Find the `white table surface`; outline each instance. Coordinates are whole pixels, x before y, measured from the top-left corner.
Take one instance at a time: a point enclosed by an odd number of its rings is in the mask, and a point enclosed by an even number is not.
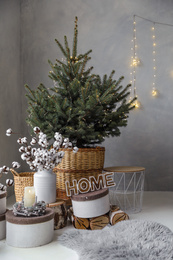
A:
[[[58,243],[58,236],[68,229],[74,229],[71,225],[59,230],[54,231],[54,238],[52,242],[46,245],[40,247],[32,248],[15,248],[7,245],[5,239],[0,241],[0,260],[42,260],[56,259],[61,260],[77,260],[78,258],[76,252],[63,246]],[[173,222],[172,218],[173,214],[173,192],[144,192],[143,208],[140,213],[132,214],[130,215],[130,219],[137,219],[150,220],[158,222],[168,227],[173,231]],[[14,203],[14,196],[8,198],[7,205],[9,209]]]

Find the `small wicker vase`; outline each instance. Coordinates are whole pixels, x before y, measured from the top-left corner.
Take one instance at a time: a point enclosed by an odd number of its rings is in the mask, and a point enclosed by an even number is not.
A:
[[[76,153],[73,152],[72,149],[60,149],[66,152],[62,161],[58,166],[54,168],[54,172],[56,172],[57,177],[57,181],[56,185],[57,189],[57,198],[65,199],[66,200],[70,198],[66,196],[66,192],[65,181],[69,181],[71,184],[73,179],[76,179],[77,181],[82,178],[89,178],[89,176],[93,176],[97,178],[98,175],[102,173],[103,168],[104,164],[105,148],[103,147],[98,147],[94,148],[79,148],[78,152]]]
[[[34,186],[34,172],[24,172],[20,173],[20,174],[15,171],[14,169],[10,169],[10,170],[12,173],[14,177],[14,187],[16,202],[22,201],[22,197],[24,196],[24,191],[25,187],[30,186]]]

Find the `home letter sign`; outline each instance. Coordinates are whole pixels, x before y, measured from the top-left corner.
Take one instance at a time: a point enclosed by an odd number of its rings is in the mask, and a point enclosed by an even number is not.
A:
[[[81,178],[77,183],[77,181],[75,178],[72,182],[72,184],[68,181],[65,182],[66,188],[66,192],[67,196],[72,196],[72,194],[77,195],[80,193],[86,193],[90,191],[92,191],[99,190],[103,188],[107,188],[115,186],[115,182],[113,180],[113,174],[115,173],[108,172],[103,174],[98,175],[97,180],[94,176],[90,176],[89,179],[85,178]]]

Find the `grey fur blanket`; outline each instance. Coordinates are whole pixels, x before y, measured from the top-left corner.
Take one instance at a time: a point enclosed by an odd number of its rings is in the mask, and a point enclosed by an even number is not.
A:
[[[166,227],[162,225],[155,222],[144,221],[140,220],[129,220],[120,222],[113,226],[109,227],[108,226],[101,230],[92,231],[90,230],[78,230],[76,229],[68,230],[61,235],[57,238],[59,243],[74,250],[78,253],[80,260],[137,260],[169,260],[173,259],[173,233]]]

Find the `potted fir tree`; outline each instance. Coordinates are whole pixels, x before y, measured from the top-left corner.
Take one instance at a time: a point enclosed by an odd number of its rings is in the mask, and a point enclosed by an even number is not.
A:
[[[88,57],[92,50],[90,50],[84,54],[77,55],[77,38],[78,34],[77,23],[77,16],[75,22],[73,44],[72,50],[70,50],[66,36],[64,36],[65,47],[64,48],[57,39],[56,42],[64,57],[63,61],[57,60],[55,64],[49,61],[49,63],[52,69],[49,73],[49,77],[53,80],[55,86],[48,90],[42,83],[36,90],[32,90],[27,84],[25,87],[28,93],[26,95],[28,99],[28,113],[27,122],[31,127],[37,126],[51,139],[55,132],[60,132],[64,137],[68,137],[73,144],[79,148],[78,152],[75,154],[70,150],[65,152],[65,156],[56,169],[57,175],[58,196],[61,197],[65,195],[65,181],[76,179],[92,175],[96,176],[102,172],[104,161],[104,153],[105,149],[96,145],[102,143],[105,137],[120,135],[120,127],[127,125],[128,112],[135,107],[133,105],[134,99],[129,102],[126,101],[130,84],[124,88],[121,84],[123,77],[120,77],[117,81],[113,79],[115,71],[111,72],[110,76],[104,75],[102,80],[99,75],[91,74],[93,67],[86,68],[87,62],[92,58]]]

